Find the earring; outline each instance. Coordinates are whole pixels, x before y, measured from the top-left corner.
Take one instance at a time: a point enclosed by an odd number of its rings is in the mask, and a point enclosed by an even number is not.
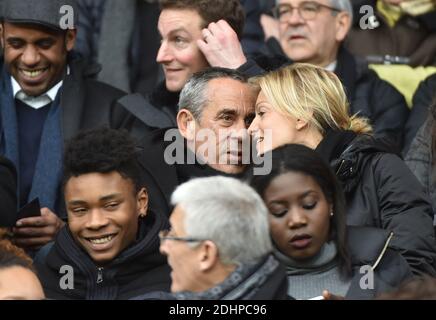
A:
[[[331,212],[330,215],[332,218],[334,216],[334,212]]]

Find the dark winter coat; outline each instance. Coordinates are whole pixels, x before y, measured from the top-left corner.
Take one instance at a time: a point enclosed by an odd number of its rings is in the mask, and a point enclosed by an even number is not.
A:
[[[406,154],[410,146],[418,131],[424,123],[429,115],[429,110],[433,103],[436,103],[436,74],[433,74],[421,83],[418,88],[414,95],[413,99],[413,103],[409,118],[406,125],[406,133],[405,146],[402,153]]]
[[[433,210],[436,210],[436,161],[435,163],[436,155],[436,125],[435,121],[436,117],[436,105],[431,108],[431,112],[428,113],[428,117],[425,123],[419,130],[414,140],[413,141],[405,159],[407,164],[412,171],[424,187],[428,195],[430,196]]]
[[[390,249],[390,243],[394,237],[393,233],[382,229],[363,227],[349,227],[347,230],[347,243],[352,265],[352,275],[351,284],[346,295],[346,299],[372,299],[383,293],[391,291],[399,287],[405,281],[412,277],[412,273],[410,268],[406,261],[397,251]],[[373,283],[369,282],[370,277],[363,279],[363,277],[370,276],[367,269],[361,271],[361,266],[370,266],[373,273]],[[368,285],[368,287],[362,287],[362,283]]]
[[[433,227],[433,211],[428,198],[422,186],[404,162],[396,155],[390,152],[390,148],[382,141],[366,135],[357,136],[351,132],[337,132],[329,131],[316,149],[325,160],[329,161],[344,189],[347,205],[347,225],[378,227],[393,232],[394,234],[390,247],[400,252],[409,264],[414,274],[425,274],[436,275],[436,245]]]

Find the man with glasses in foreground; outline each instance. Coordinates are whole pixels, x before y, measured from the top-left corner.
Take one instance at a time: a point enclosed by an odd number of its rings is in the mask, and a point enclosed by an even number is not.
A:
[[[353,18],[352,6],[349,0],[322,0],[312,1],[290,0],[277,0],[277,5],[273,10],[275,21],[263,15],[263,23],[266,35],[270,37],[267,41],[268,50],[276,54],[283,54],[293,61],[310,63],[334,72],[338,75],[345,87],[350,105],[350,114],[358,113],[362,116],[369,118],[377,136],[383,136],[391,138],[396,145],[401,148],[405,124],[409,113],[404,97],[395,88],[385,81],[380,79],[375,72],[369,69],[366,62],[354,56],[345,49],[343,45],[351,26]]]
[[[160,251],[168,257],[168,262],[172,270],[171,276],[172,280],[171,290],[176,299],[205,300],[239,300],[243,299],[256,300],[273,300],[286,298],[287,286],[285,270],[271,254],[272,248],[267,217],[267,210],[261,199],[251,187],[235,179],[226,177],[211,177],[194,179],[178,187],[172,196],[172,203],[175,207],[170,219],[171,230],[160,233],[161,242]]]

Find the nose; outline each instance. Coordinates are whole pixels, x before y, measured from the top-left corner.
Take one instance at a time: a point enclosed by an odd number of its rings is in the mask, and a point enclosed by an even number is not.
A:
[[[306,214],[301,211],[303,210],[296,209],[292,209],[288,215],[288,227],[291,229],[297,229],[307,225],[307,219]]]
[[[161,45],[158,52],[156,60],[157,63],[164,64],[169,63],[174,59],[170,49],[168,45],[165,41],[162,41]]]
[[[30,45],[29,45],[25,47],[24,51],[21,56],[21,62],[25,65],[29,67],[31,67],[37,65],[40,61],[40,55],[38,51],[34,46]]]
[[[299,9],[293,8],[291,12],[286,21],[291,25],[300,25],[304,23],[306,21],[301,17]]]
[[[109,223],[108,219],[106,218],[104,213],[97,209],[95,209],[90,212],[88,220],[86,224],[86,228],[93,230],[98,230],[108,225]]]

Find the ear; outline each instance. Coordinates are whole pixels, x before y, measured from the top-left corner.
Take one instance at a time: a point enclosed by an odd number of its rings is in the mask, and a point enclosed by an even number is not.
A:
[[[351,16],[346,12],[339,12],[336,17],[336,41],[338,42],[342,42],[346,37],[351,27]]]
[[[66,35],[65,39],[66,45],[66,49],[69,53],[74,48],[77,36],[77,30],[75,29],[70,29],[66,31]]]
[[[181,134],[186,140],[191,141],[195,140],[195,124],[196,122],[192,114],[189,110],[185,109],[181,109],[183,110],[180,110],[177,116],[177,122],[178,128]]]
[[[147,215],[148,209],[148,203],[149,199],[147,190],[144,188],[142,188],[138,193],[136,197],[138,212],[138,216],[143,217],[144,217]]]
[[[211,241],[207,240],[202,243],[202,248],[199,253],[199,262],[200,260],[199,266],[201,271],[204,272],[211,270],[217,263],[219,260],[218,248],[217,248],[216,244]]]
[[[301,119],[297,119],[296,126],[296,130],[299,131],[303,130],[304,129],[308,126],[308,122],[305,120]]]

